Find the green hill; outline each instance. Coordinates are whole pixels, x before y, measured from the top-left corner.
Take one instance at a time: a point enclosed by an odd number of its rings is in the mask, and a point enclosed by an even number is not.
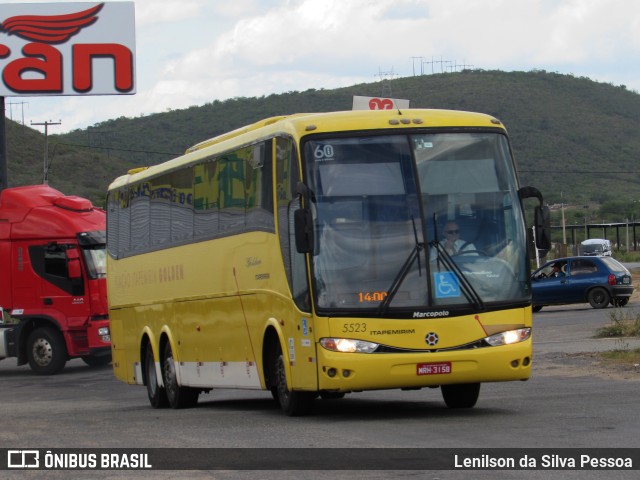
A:
[[[49,154],[52,161],[48,183],[66,193],[87,196],[100,205],[109,182],[132,167],[159,163],[181,153],[190,145],[266,117],[299,112],[350,110],[353,95],[381,96],[383,87],[395,98],[409,99],[414,108],[440,108],[477,111],[491,114],[502,120],[510,132],[514,153],[519,166],[521,183],[537,186],[550,204],[563,202],[579,206],[575,211],[579,220],[584,205],[589,205],[614,215],[634,215],[640,219],[640,209],[633,211],[634,199],[640,200],[640,186],[637,175],[640,171],[640,95],[621,86],[595,82],[589,79],[541,71],[525,72],[475,71],[410,77],[331,90],[311,90],[252,98],[237,98],[135,118],[118,118],[66,134],[49,136]],[[42,182],[44,141],[42,133],[7,120],[9,185],[20,185]]]

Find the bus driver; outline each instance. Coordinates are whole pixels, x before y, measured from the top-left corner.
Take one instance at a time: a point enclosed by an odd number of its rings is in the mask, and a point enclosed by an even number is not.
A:
[[[445,224],[442,231],[444,239],[440,243],[441,247],[451,256],[464,252],[468,252],[475,251],[476,249],[473,243],[467,242],[460,238],[460,232],[458,224],[456,222],[450,221]],[[432,261],[437,257],[437,250],[433,248],[430,255]]]

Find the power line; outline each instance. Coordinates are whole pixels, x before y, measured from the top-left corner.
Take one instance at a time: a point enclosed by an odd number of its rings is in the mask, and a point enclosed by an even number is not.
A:
[[[110,150],[126,152],[135,153],[142,153],[163,155],[178,156],[183,155],[185,152],[168,152],[154,151],[133,149],[113,147],[111,146],[102,146],[88,145],[69,143],[59,142],[55,144],[57,145],[70,146],[83,148],[96,149],[106,149]]]
[[[420,67],[419,75],[425,75],[425,65],[430,66],[431,74],[451,72],[459,72],[464,70],[473,69],[475,65],[467,64],[464,60],[462,64],[458,64],[456,60],[452,61],[443,59],[443,55],[438,59],[431,55],[431,60],[425,60],[425,56],[413,56],[411,57],[413,71],[413,75],[417,76],[416,67],[416,62],[417,60]]]

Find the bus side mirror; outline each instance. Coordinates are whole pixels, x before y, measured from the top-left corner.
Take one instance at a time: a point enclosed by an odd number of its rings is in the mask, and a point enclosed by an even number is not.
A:
[[[74,248],[66,250],[67,267],[68,269],[68,275],[70,279],[77,279],[82,278],[80,259],[79,253],[77,249]]]
[[[535,207],[534,216],[535,239],[537,248],[540,250],[549,250],[551,247],[551,238],[550,217],[549,208],[545,205]]]
[[[537,188],[529,186],[523,186],[518,192],[521,201],[527,198],[537,198],[540,204],[534,208],[534,231],[536,248],[539,250],[549,250],[551,246],[551,232],[549,208],[544,204],[542,194]]]
[[[309,253],[313,252],[314,244],[314,232],[313,219],[309,209],[301,208],[294,211],[294,223],[296,248],[298,253]]]

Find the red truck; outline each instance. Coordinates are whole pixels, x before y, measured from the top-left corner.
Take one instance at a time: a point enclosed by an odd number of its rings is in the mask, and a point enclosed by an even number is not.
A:
[[[45,375],[54,374],[62,370],[70,358],[81,358],[90,366],[107,365],[111,360],[111,346],[106,289],[106,214],[104,210],[94,207],[89,200],[75,196],[67,196],[47,185],[37,185],[3,189],[0,193],[0,359],[16,356],[18,365],[29,364],[35,373]]]

